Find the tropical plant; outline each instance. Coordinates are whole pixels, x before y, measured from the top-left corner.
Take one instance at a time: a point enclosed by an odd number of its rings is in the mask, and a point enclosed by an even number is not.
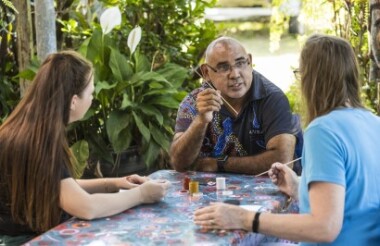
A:
[[[71,1],[55,1],[57,17],[57,38],[58,50],[69,49],[78,50],[94,63],[96,90],[93,105],[82,121],[72,125],[68,130],[69,139],[78,160],[83,166],[89,155],[93,159],[115,163],[121,151],[131,145],[137,145],[147,165],[154,165],[159,152],[165,154],[172,136],[176,110],[181,100],[188,90],[196,86],[191,77],[192,67],[197,66],[206,46],[217,35],[213,22],[204,19],[204,8],[213,6],[217,0],[100,0],[88,1],[75,0]],[[111,6],[118,6],[121,11],[121,24],[110,31],[103,32],[99,20],[105,10]],[[140,26],[142,38],[135,50],[127,48],[129,35],[136,26]],[[20,78],[34,78],[35,66],[21,73]],[[17,68],[15,58],[10,67]],[[1,0],[3,3],[11,1]]]
[[[19,93],[17,81],[15,78],[18,72],[16,64],[17,64],[16,44],[15,33],[15,25],[14,25],[18,12],[12,3],[12,2],[5,0],[1,0],[0,3],[0,72],[0,125],[6,117],[7,117],[17,103],[19,97],[18,93]]]
[[[109,34],[110,38],[114,40],[123,48],[127,45],[127,38],[132,29],[139,25],[143,31],[143,37],[139,45],[139,49],[141,53],[153,62],[153,66],[168,62],[174,63],[189,69],[197,66],[207,45],[216,37],[217,32],[213,22],[204,18],[206,8],[214,6],[217,0],[153,0],[148,1],[144,0],[96,0],[87,2],[75,0],[68,9],[61,9],[58,13],[58,20],[62,27],[59,31],[61,38],[65,42],[60,41],[62,49],[68,46],[76,48],[81,45],[92,33],[93,27],[99,25],[97,20],[102,13],[102,10],[108,6],[118,6],[122,14],[121,25],[115,29]],[[190,86],[192,89],[195,85],[190,81],[186,81],[185,87]],[[70,13],[69,18],[67,14],[63,13]]]
[[[362,95],[367,107],[375,111],[376,111],[378,106],[377,91],[377,86],[375,82],[370,80],[369,75],[370,68],[369,43],[368,21],[369,17],[369,4],[367,0],[358,0],[354,1],[348,0],[328,0],[330,1],[317,0],[319,1],[303,0],[303,12],[305,24],[309,27],[308,34],[312,32],[321,32],[339,36],[348,40],[351,44],[355,52],[359,64],[360,72],[360,78],[363,84],[362,91]]]
[[[77,159],[86,160],[86,153],[96,160],[109,163],[117,163],[121,153],[132,145],[137,145],[145,163],[149,166],[157,159],[161,149],[168,151],[170,141],[173,135],[172,128],[174,124],[173,117],[180,102],[186,93],[180,90],[182,83],[188,75],[188,70],[176,64],[165,62],[159,64],[155,61],[149,61],[145,55],[141,54],[137,46],[140,41],[142,31],[140,27],[135,27],[128,36],[128,46],[123,49],[109,34],[114,26],[121,22],[115,22],[120,14],[117,8],[111,8],[104,12],[100,19],[102,28],[95,27],[91,36],[82,45],[79,50],[85,56],[92,61],[95,68],[95,97],[93,105],[82,121],[74,125],[72,129],[76,140],[80,141],[75,147],[74,152],[83,157]]]
[[[368,19],[369,12],[367,0],[360,0],[354,1],[344,0],[331,0],[327,1],[319,0],[303,0],[302,19],[306,27],[306,35],[299,37],[302,42],[306,39],[309,34],[319,32],[339,36],[348,40],[351,44],[355,52],[359,64],[360,72],[360,79],[362,83],[362,97],[367,107],[379,113],[378,87],[376,81],[371,81],[370,76],[370,60],[369,33],[367,28],[369,24]],[[298,83],[296,82],[287,93],[290,102],[293,110],[302,114],[302,103],[299,96]]]

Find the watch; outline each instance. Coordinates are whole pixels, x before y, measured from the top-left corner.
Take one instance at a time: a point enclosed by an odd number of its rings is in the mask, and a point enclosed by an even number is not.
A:
[[[219,156],[217,159],[217,171],[220,172],[225,172],[225,168],[224,167],[228,159],[228,155],[222,155],[224,156]]]

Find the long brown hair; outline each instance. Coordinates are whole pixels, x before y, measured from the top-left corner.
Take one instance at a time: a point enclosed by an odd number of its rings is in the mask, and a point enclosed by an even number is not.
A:
[[[348,103],[352,107],[356,107],[363,108],[360,96],[360,87],[358,66],[354,51],[349,43],[345,40],[341,38],[332,36],[315,34],[308,38],[301,53],[300,59],[301,89],[306,102],[307,112],[307,124],[317,117],[326,114],[339,107],[346,107]]]
[[[92,65],[78,54],[73,51],[65,51],[49,55],[41,66],[26,94],[9,117],[0,128],[0,188],[4,196],[0,198],[10,207],[13,220],[18,223],[29,226],[33,231],[40,232],[45,231],[59,223],[62,212],[59,204],[60,182],[65,172],[72,173],[73,169],[72,157],[66,137],[65,128],[69,121],[71,100],[74,95],[80,96],[92,77]]]

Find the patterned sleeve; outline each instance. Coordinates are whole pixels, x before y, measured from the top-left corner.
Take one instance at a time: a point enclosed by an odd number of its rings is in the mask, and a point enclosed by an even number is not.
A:
[[[196,99],[197,95],[202,89],[200,88],[193,91],[186,96],[181,103],[178,110],[177,115],[175,129],[175,133],[181,132],[185,132],[188,128],[197,114],[196,103]]]

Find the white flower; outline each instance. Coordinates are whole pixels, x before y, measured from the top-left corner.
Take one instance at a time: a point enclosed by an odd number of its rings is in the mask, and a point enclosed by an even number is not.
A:
[[[105,35],[112,31],[112,29],[116,26],[121,24],[121,13],[118,7],[112,7],[105,10],[100,17],[100,22],[102,29],[104,35]]]
[[[141,39],[141,27],[137,26],[132,30],[128,36],[128,39],[127,44],[130,50],[131,54],[133,54],[135,50]]]
[[[82,15],[86,15],[87,12],[88,0],[80,0],[80,4],[79,2],[77,9],[79,9],[81,11]]]

